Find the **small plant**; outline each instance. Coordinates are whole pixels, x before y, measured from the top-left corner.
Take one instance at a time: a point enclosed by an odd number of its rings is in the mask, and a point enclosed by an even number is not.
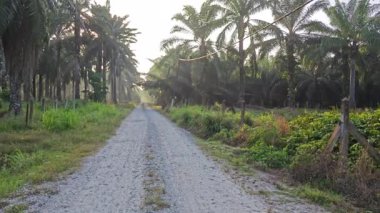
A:
[[[62,131],[66,130],[73,129],[78,126],[80,119],[80,117],[78,113],[72,110],[67,110],[59,109],[57,110],[51,110],[47,111],[43,114],[42,119],[43,126],[47,129],[51,131]]]
[[[322,191],[316,188],[307,185],[295,189],[295,193],[301,197],[303,197],[319,204],[327,206],[327,205],[334,204],[339,204],[343,202],[343,200],[341,196],[335,193],[326,191]]]

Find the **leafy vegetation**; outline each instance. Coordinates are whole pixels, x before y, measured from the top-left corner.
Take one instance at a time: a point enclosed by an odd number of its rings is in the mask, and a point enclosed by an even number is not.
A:
[[[244,116],[244,102],[248,106],[277,107],[292,106],[319,108],[326,108],[338,106],[344,97],[351,97],[351,107],[376,107],[380,102],[378,78],[379,54],[380,46],[379,3],[367,0],[336,1],[332,4],[325,0],[318,0],[302,7],[308,0],[273,0],[269,1],[233,0],[214,0],[205,2],[200,9],[189,6],[185,6],[181,13],[172,18],[176,23],[172,31],[173,37],[163,42],[164,56],[157,58],[149,74],[145,87],[155,98],[158,104],[164,107],[171,105],[173,99],[176,104],[199,104],[211,106],[216,102],[225,102],[230,107],[239,106]],[[260,19],[262,11],[271,12],[276,23],[262,30],[271,20]],[[320,14],[327,15],[327,21],[319,20]],[[216,39],[209,35],[218,35]],[[212,16],[205,16],[212,12]]]
[[[36,110],[36,119],[31,126],[25,126],[23,118],[6,117],[1,119],[0,126],[0,197],[4,197],[14,192],[27,183],[38,183],[56,178],[61,173],[79,165],[81,158],[90,154],[102,145],[114,130],[121,120],[129,111],[132,107],[119,107],[97,103],[81,103],[75,110],[71,109],[51,109],[44,112]]]
[[[337,162],[334,156],[330,159],[320,157],[335,126],[339,121],[339,112],[334,110],[322,112],[303,110],[291,113],[281,110],[259,110],[247,112],[244,126],[239,126],[239,116],[231,112],[223,112],[217,105],[211,109],[199,106],[190,106],[178,108],[172,108],[168,114],[171,119],[203,138],[222,141],[225,145],[212,143],[212,147],[228,145],[241,148],[241,156],[243,164],[253,164],[261,168],[287,169],[295,180],[307,183],[325,190],[332,190],[352,196],[357,200],[359,205],[368,205],[372,208],[379,203],[378,193],[380,188],[373,184],[379,177],[379,166],[368,157],[365,151],[355,140],[351,140],[349,153],[350,167],[350,175],[346,177],[344,183],[340,183],[336,179]],[[359,130],[370,142],[375,148],[380,149],[379,137],[380,109],[356,112],[352,114],[351,118],[354,124],[358,126]],[[362,187],[344,187],[350,182]],[[321,194],[321,198],[313,197],[318,202],[324,202]],[[308,190],[304,189],[301,194],[307,196]],[[354,197],[360,193],[365,199]],[[359,173],[362,178],[357,180]],[[319,194],[323,192],[313,192]]]
[[[137,42],[137,29],[131,28],[128,15],[122,17],[111,14],[110,0],[104,6],[88,0],[1,0],[0,5],[0,98],[9,105],[9,110],[18,116],[23,108],[22,103],[33,101],[52,100],[59,102],[82,99],[103,102],[109,99],[114,103],[131,101],[134,91],[134,84],[141,80],[136,68],[137,61],[130,45]],[[31,104],[27,110],[31,111],[35,108]]]

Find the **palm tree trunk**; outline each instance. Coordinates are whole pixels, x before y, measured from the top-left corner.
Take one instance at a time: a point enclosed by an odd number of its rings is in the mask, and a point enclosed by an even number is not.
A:
[[[16,116],[20,114],[21,112],[21,75],[20,77],[17,73],[11,72],[10,77],[10,102],[9,111],[13,111]]]
[[[0,85],[1,89],[5,90],[7,87],[7,73],[5,65],[5,59],[4,52],[1,40],[0,38]]]
[[[258,70],[258,66],[256,52],[254,51],[251,56],[251,60],[250,61],[252,73],[251,72],[251,77],[253,78],[257,78]]]
[[[56,70],[57,74],[56,85],[56,96],[58,101],[62,101],[62,91],[61,89],[62,85],[62,81],[61,64],[61,52],[62,46],[61,41],[58,41],[57,52],[57,59]]]
[[[3,45],[6,65],[6,69],[9,74],[10,92],[10,100],[9,111],[13,111],[16,116],[21,113],[21,92],[22,76],[23,64],[25,57],[26,59],[25,52],[25,47],[21,44],[26,40],[20,35],[14,35],[11,33],[6,33],[3,37]]]
[[[355,68],[356,62],[354,58],[351,58],[350,67],[350,83],[349,87],[350,93],[349,92],[350,108],[354,109],[355,107],[356,109],[356,70]]]
[[[43,75],[41,74],[39,74],[39,78],[38,82],[39,86],[38,87],[38,101],[41,101],[43,96]]]
[[[106,103],[107,99],[107,91],[106,93],[107,87],[107,79],[106,75],[107,69],[107,61],[105,56],[104,49],[102,55],[103,56],[102,61],[102,68],[103,66],[102,75],[102,89],[105,95],[104,100]]]
[[[286,44],[286,50],[288,66],[287,65],[288,71],[288,106],[292,108],[295,106],[295,69],[296,63],[294,55],[294,48],[292,42],[289,38]]]
[[[208,100],[207,99],[207,93],[209,93],[208,89],[209,85],[208,87],[209,82],[207,82],[207,77],[206,71],[207,73],[206,67],[208,59],[206,58],[204,58],[200,60],[202,72],[201,73],[201,83],[200,88],[202,92],[201,95],[202,101],[202,105],[207,105]],[[207,53],[206,44],[205,39],[201,39],[201,44],[199,48],[200,54],[201,57],[206,55]],[[178,73],[177,75],[177,80],[178,78]]]
[[[81,65],[80,58],[80,45],[81,41],[80,34],[80,19],[79,6],[77,3],[76,11],[74,31],[75,37],[75,56],[77,64],[74,70],[73,76],[74,86],[74,99],[80,99],[80,69]]]
[[[111,92],[112,102],[115,104],[117,104],[117,94],[116,77],[116,60],[117,56],[114,54],[112,54],[111,65],[110,63],[111,73]]]
[[[343,78],[342,81],[343,95],[344,97],[348,97],[349,95],[349,89],[350,73],[349,58],[348,54],[346,50],[342,50],[342,65],[341,69]]]
[[[36,92],[37,94],[36,87],[36,75],[34,72],[32,82],[32,96],[34,100],[37,96],[35,95],[37,95]]]
[[[243,19],[240,23],[238,35],[239,39],[239,73],[240,81],[239,96],[239,100],[241,104],[241,112],[240,125],[242,125],[244,124],[245,116],[245,105],[246,107],[245,100],[245,81],[246,79],[244,65],[245,58],[244,47],[244,29],[243,25],[244,25]]]
[[[48,76],[45,76],[45,97],[50,98],[51,97],[50,90],[50,79],[49,81]]]
[[[88,64],[85,69],[84,72],[84,77],[83,75],[84,80],[84,84],[85,96],[85,100],[87,100],[88,99],[89,85],[88,73],[91,69],[91,66]]]

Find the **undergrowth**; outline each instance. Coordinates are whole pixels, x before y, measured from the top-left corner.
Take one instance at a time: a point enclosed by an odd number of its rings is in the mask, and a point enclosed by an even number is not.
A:
[[[217,107],[207,108],[199,106],[187,106],[189,107],[175,108],[171,109],[168,115],[172,120],[204,139],[211,141],[220,141],[226,145],[244,149],[244,164],[253,164],[261,168],[286,169],[296,181],[308,184],[310,187],[296,193],[319,203],[329,202],[334,204],[338,200],[331,193],[323,194],[324,191],[334,191],[345,195],[355,201],[358,206],[374,210],[380,210],[380,167],[367,156],[365,150],[351,137],[349,156],[349,170],[344,178],[337,175],[337,157],[333,154],[327,159],[322,159],[320,155],[339,120],[340,114],[337,110],[326,111],[296,110],[280,110],[248,111],[243,126],[239,126],[240,113],[223,112]],[[375,148],[380,149],[380,109],[359,111],[351,114],[351,119],[361,132]],[[315,190],[309,190],[312,186]]]

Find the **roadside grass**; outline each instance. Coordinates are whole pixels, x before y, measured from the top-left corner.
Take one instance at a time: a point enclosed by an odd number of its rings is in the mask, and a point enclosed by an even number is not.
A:
[[[228,164],[228,166],[232,168],[241,172],[246,175],[253,175],[254,169],[253,171],[253,166],[249,160],[248,155],[249,153],[247,149],[242,148],[229,146],[219,141],[208,141],[198,138],[197,143],[201,148],[203,150],[216,160],[222,161]]]
[[[0,198],[8,197],[26,184],[35,184],[56,179],[61,174],[72,171],[79,166],[82,158],[91,154],[98,150],[112,134],[121,121],[128,113],[132,109],[129,107],[117,107],[109,105],[91,103],[87,103],[75,110],[55,109],[49,110],[43,114],[40,110],[36,110],[34,123],[27,128],[24,123],[24,116],[16,117],[11,116],[0,119]],[[78,121],[75,126],[65,126],[65,119],[61,120],[53,118],[47,126],[42,119],[48,114],[60,114],[65,111],[69,111],[75,116]],[[49,128],[52,126],[59,126],[59,128]]]
[[[250,176],[254,175],[254,168],[256,168],[255,163],[249,159],[249,150],[242,148],[229,146],[219,141],[208,141],[201,139],[197,139],[197,143],[201,148],[203,150],[216,160],[221,161],[227,164],[227,169],[231,168],[235,170],[241,172],[239,173],[246,176]],[[344,199],[343,196],[331,191],[318,189],[309,185],[301,185],[294,187],[290,187],[279,185],[277,188],[282,191],[287,195],[301,197],[325,207],[336,209],[333,206],[342,206],[347,207],[349,206]],[[266,196],[270,196],[270,192],[266,191],[258,191],[257,194]]]
[[[309,200],[319,204],[323,206],[329,207],[333,204],[338,206],[343,204],[345,202],[342,196],[338,194],[331,191],[323,190],[323,191],[317,188],[313,187],[309,185],[302,185],[290,190],[291,192],[300,197],[305,198]]]
[[[239,113],[234,114],[230,112],[222,112],[220,106],[216,105],[210,108],[199,106],[189,106],[177,108],[173,108],[165,114],[180,126],[187,129],[202,139],[198,139],[199,146],[213,157],[227,163],[229,167],[240,172],[251,173],[256,168],[273,171],[280,170],[287,173],[291,187],[284,186],[277,189],[291,196],[301,197],[326,207],[335,211],[340,209],[345,210],[355,209],[350,202],[365,210],[376,209],[376,201],[374,200],[375,205],[368,206],[369,201],[364,200],[360,194],[367,195],[374,199],[373,194],[365,194],[366,190],[358,190],[350,194],[340,188],[339,183],[332,179],[334,172],[329,170],[325,175],[314,162],[319,162],[317,157],[326,143],[339,119],[339,111],[335,109],[331,110],[289,109],[260,109],[248,110],[243,126],[239,127]],[[363,110],[352,113],[351,119],[359,129],[374,146],[379,148],[379,128],[380,109],[375,110]],[[357,184],[370,187],[368,192],[376,192],[377,188],[369,185],[377,173],[373,173],[376,169],[371,161],[364,161],[362,156],[363,150],[356,141],[352,141],[353,146],[350,147],[350,177],[359,172],[364,172],[366,178]],[[360,169],[362,164],[374,169],[370,170]],[[355,190],[357,185],[353,184],[350,190]]]
[[[4,212],[5,213],[22,213],[26,211],[27,210],[27,206],[22,204],[20,205],[16,205],[5,209]]]

